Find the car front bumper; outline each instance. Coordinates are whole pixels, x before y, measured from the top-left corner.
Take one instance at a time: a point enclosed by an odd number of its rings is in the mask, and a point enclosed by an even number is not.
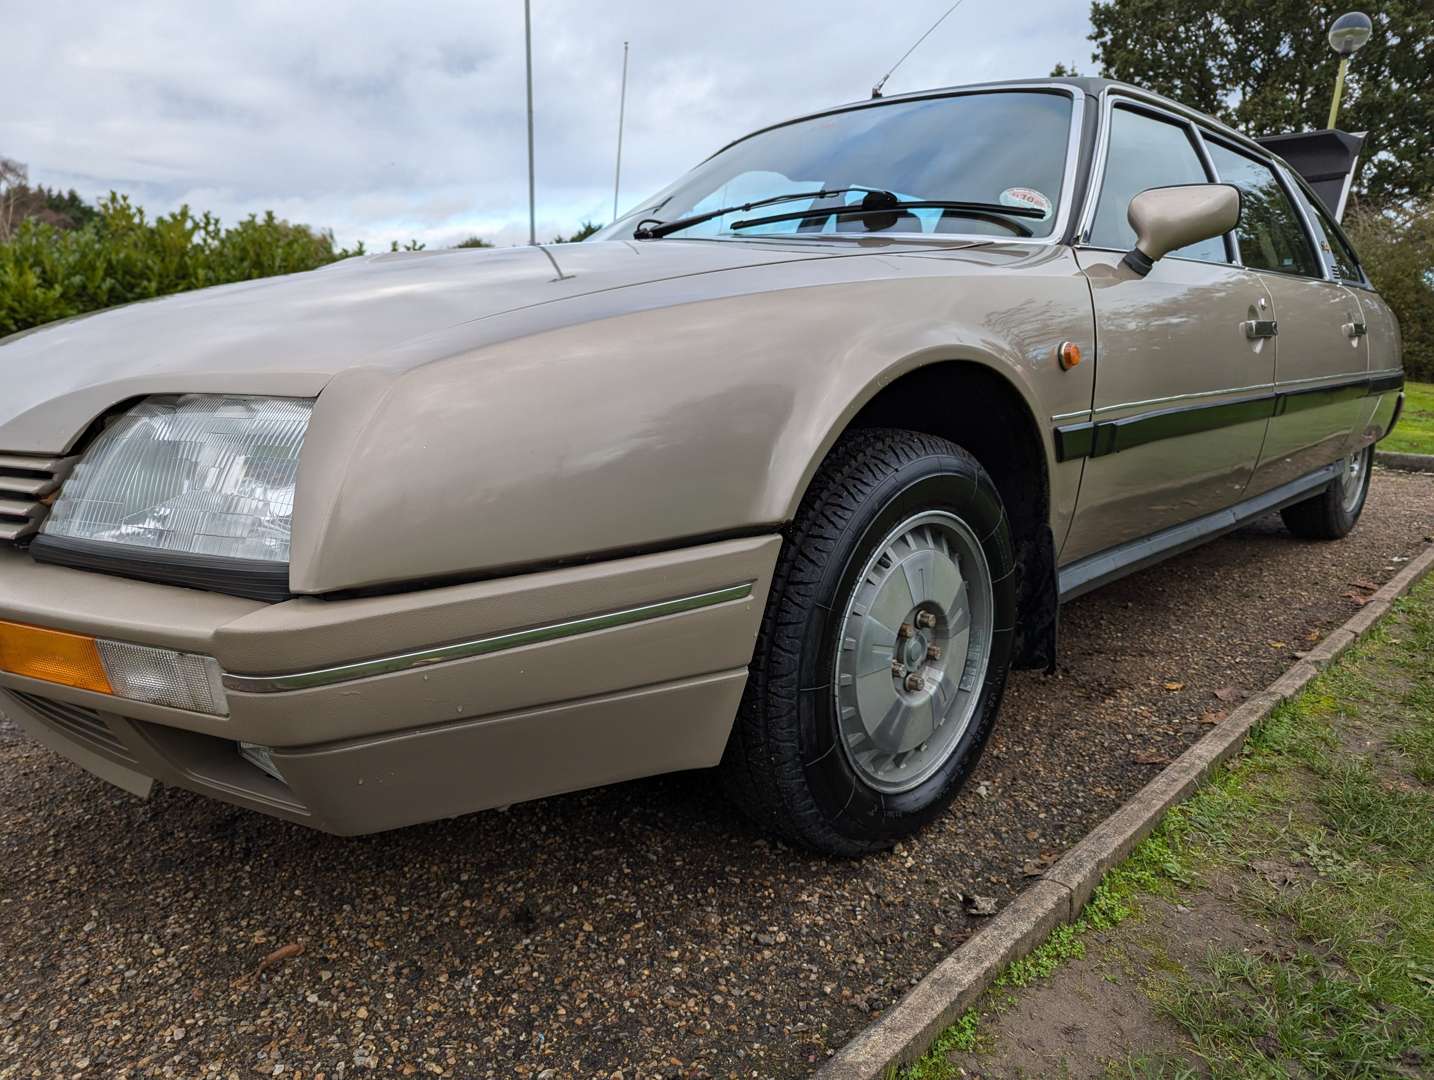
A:
[[[158,706],[0,671],[0,709],[46,745],[113,783],[143,796],[157,780],[335,833],[362,834],[651,774],[715,765],[720,759],[740,699],[781,538],[770,534],[487,581],[352,599],[299,598],[275,605],[35,563],[21,551],[0,551],[0,620],[214,657],[224,672],[228,715],[217,716]],[[267,748],[281,781],[240,753],[240,742]]]

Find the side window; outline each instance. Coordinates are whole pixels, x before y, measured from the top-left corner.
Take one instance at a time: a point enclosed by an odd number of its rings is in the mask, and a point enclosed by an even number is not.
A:
[[[1324,275],[1294,207],[1271,169],[1262,163],[1212,140],[1207,144],[1220,181],[1238,186],[1242,195],[1242,215],[1237,234],[1242,262],[1249,268],[1318,277]]]
[[[1294,186],[1295,193],[1312,225],[1322,256],[1330,268],[1332,275],[1341,281],[1364,285],[1365,279],[1354,251],[1332,220],[1322,201],[1317,196],[1313,196],[1297,182]]]
[[[1126,250],[1134,246],[1136,237],[1127,220],[1128,203],[1135,195],[1148,188],[1210,181],[1188,131],[1184,127],[1122,107],[1112,109],[1106,165],[1089,242],[1097,246]],[[1228,262],[1224,239],[1217,237],[1181,248],[1173,256],[1212,262]]]

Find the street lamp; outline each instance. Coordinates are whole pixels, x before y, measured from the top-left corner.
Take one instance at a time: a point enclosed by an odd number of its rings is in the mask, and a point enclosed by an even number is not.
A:
[[[1327,126],[1331,129],[1335,128],[1350,58],[1369,41],[1372,33],[1372,20],[1361,12],[1351,12],[1340,16],[1331,26],[1328,35],[1330,46],[1340,58],[1335,89]]]

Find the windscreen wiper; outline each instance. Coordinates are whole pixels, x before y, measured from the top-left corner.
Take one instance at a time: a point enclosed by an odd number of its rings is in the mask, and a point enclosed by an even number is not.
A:
[[[659,219],[649,218],[639,222],[633,234],[634,239],[643,240],[660,238],[672,233],[730,213],[745,212],[765,206],[804,199],[821,200],[860,191],[871,192],[870,188],[856,187],[842,189],[782,194],[744,204],[731,206],[664,222]]]
[[[939,209],[957,216],[987,221],[1002,226],[1023,237],[1033,236],[1033,231],[1015,218],[1043,219],[1046,212],[1032,208],[982,202],[922,200],[900,200],[890,192],[870,190],[859,205],[820,208],[814,207],[803,210],[732,222],[727,228],[734,230],[789,221],[832,216],[869,218],[879,215],[889,217],[888,221],[869,222],[866,227],[873,232],[888,228],[896,223],[901,211],[921,209]]]

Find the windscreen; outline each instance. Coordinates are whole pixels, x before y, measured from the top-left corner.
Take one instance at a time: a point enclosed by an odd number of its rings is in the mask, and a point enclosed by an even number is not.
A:
[[[903,201],[953,201],[987,203],[1042,211],[1039,218],[1024,216],[1018,220],[1036,237],[1050,235],[1062,194],[1073,104],[1070,95],[1057,91],[1004,91],[875,104],[793,123],[753,135],[727,148],[598,234],[599,239],[627,238],[645,218],[667,222],[721,208],[793,193],[843,190],[827,199],[785,202],[764,211],[768,214],[832,207],[832,214],[732,230],[733,222],[754,217],[753,213],[731,212],[673,234],[681,238],[778,235],[793,236],[872,231],[971,234],[1010,237],[1019,233],[999,220],[986,220],[948,209],[914,209],[877,221],[839,213],[842,207],[860,203],[867,190],[889,191]]]

